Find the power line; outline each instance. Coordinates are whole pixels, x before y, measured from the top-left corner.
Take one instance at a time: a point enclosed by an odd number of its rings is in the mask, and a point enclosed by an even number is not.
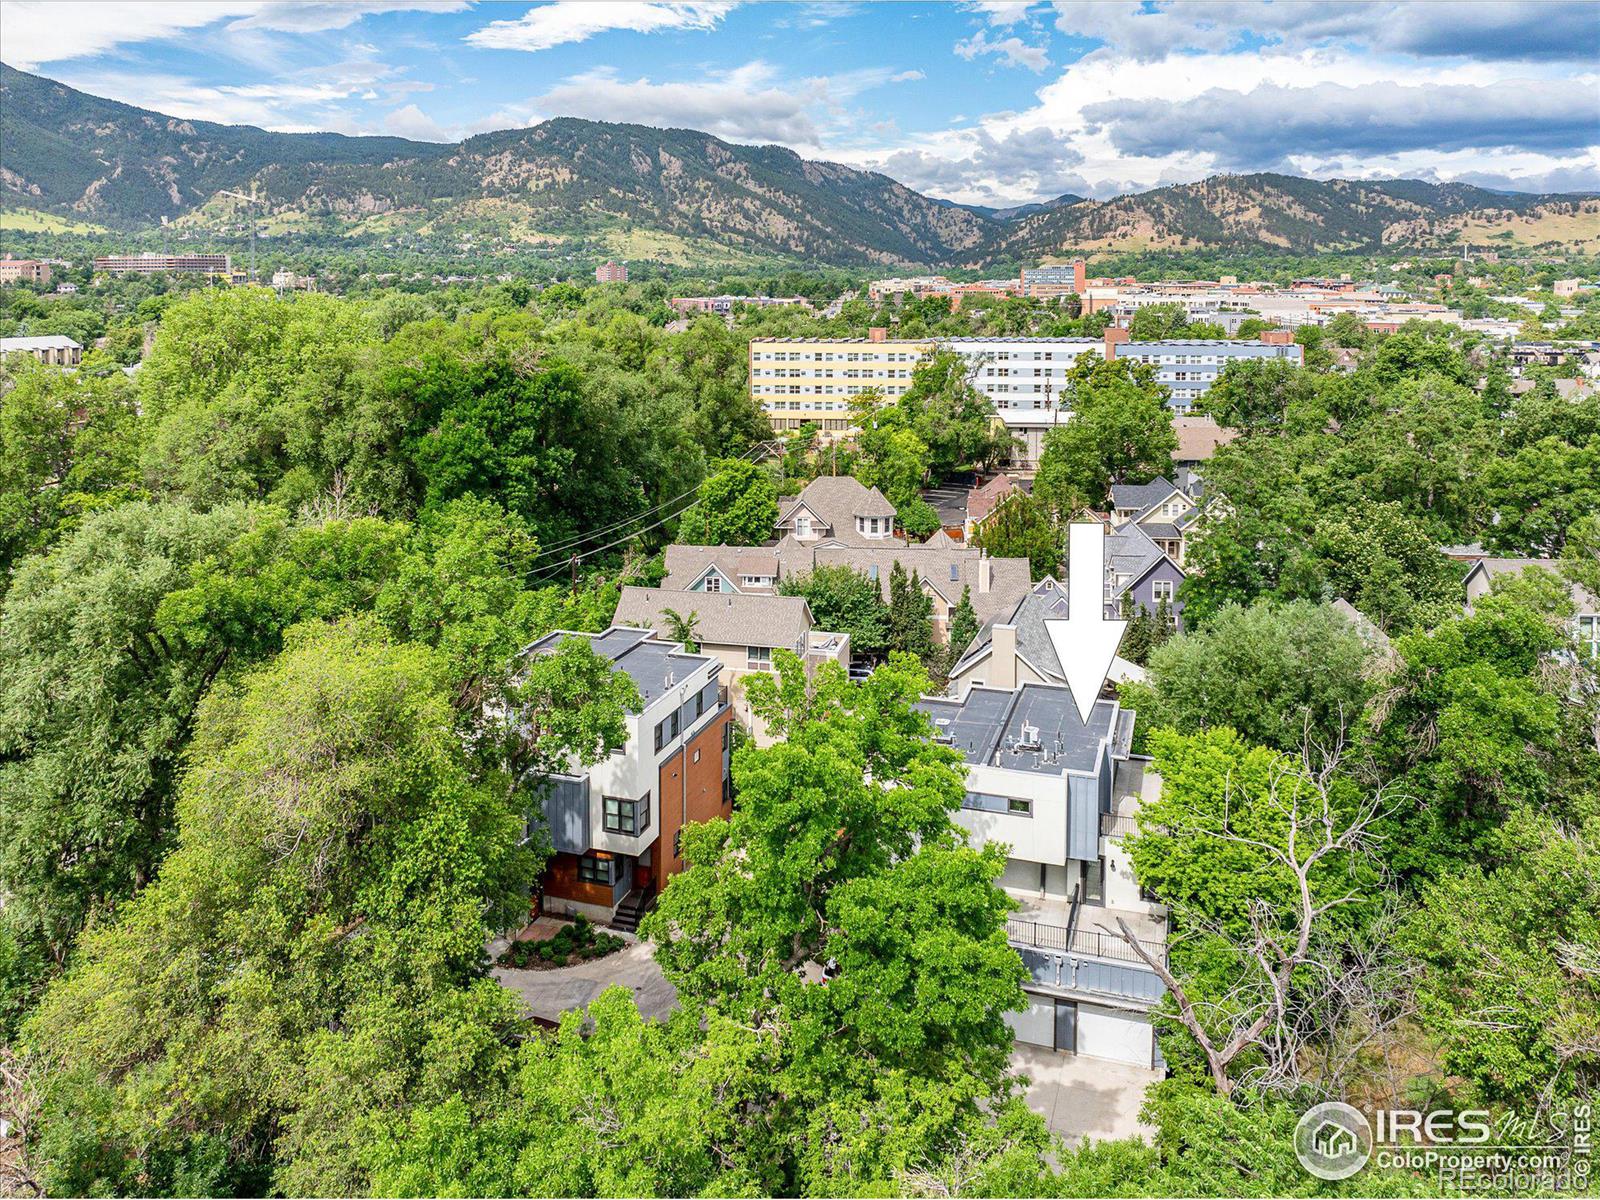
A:
[[[634,522],[648,517],[669,507],[686,497],[698,492],[704,480],[684,492],[612,524],[539,550],[536,560],[567,550],[610,533]],[[754,444],[733,461],[743,461],[759,451],[762,459],[774,448],[770,441]],[[646,532],[642,529],[636,532]]]
[[[648,525],[632,531],[617,539],[606,544],[581,553],[574,553],[560,563],[534,569],[522,576],[530,583],[550,578],[564,569],[575,568],[576,564],[612,548],[626,543],[649,531],[660,527],[692,506],[692,502],[675,512],[666,515]],[[673,499],[624,521],[577,539],[567,545],[574,546],[661,509],[698,491],[700,484]],[[743,455],[739,456],[741,460],[754,451],[770,452],[775,443],[768,442],[755,445]]]

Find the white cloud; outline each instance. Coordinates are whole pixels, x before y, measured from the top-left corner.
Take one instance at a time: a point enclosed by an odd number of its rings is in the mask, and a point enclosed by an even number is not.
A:
[[[1016,36],[991,41],[984,30],[979,30],[969,38],[955,44],[954,53],[969,61],[981,55],[997,55],[1008,65],[1026,68],[1038,74],[1051,65],[1045,47],[1028,45]]]
[[[1018,23],[1028,18],[1029,9],[1034,6],[1035,0],[974,0],[965,6],[969,10],[983,15],[989,25],[996,27],[1007,27]]]
[[[840,161],[882,169],[908,183],[964,203],[1007,204],[1043,199],[1065,190],[1100,197],[1202,178],[1229,169],[1272,167],[1314,177],[1420,177],[1432,170],[1443,180],[1475,173],[1530,181],[1590,177],[1600,169],[1600,150],[1571,150],[1573,98],[1594,94],[1600,83],[1593,74],[1574,75],[1570,63],[1431,59],[1340,48],[1175,51],[1170,45],[1161,57],[1142,59],[1106,46],[1059,70],[1035,92],[1034,104],[978,117],[969,124],[903,137],[893,147],[857,145],[830,153]],[[1359,140],[1361,95],[1366,88],[1383,90],[1400,110],[1369,112],[1368,119],[1400,128]],[[1504,113],[1499,135],[1474,137],[1469,119],[1448,114],[1476,103],[1492,125],[1497,105]],[[1333,132],[1318,134],[1324,89],[1329,89],[1350,140],[1340,143],[1337,121],[1320,122]],[[1410,120],[1440,128],[1448,140],[1432,145],[1403,127]],[[1428,118],[1405,111],[1420,104],[1433,114]]]
[[[652,0],[616,0],[610,3],[595,3],[588,0],[558,0],[537,6],[515,20],[498,20],[468,35],[465,41],[484,48],[539,51],[563,44],[581,42],[604,31],[623,30],[646,33],[674,30],[713,30],[735,5],[734,0],[697,0],[693,2],[656,2]]]
[[[322,0],[277,0],[259,6],[257,11],[232,23],[232,28],[257,28],[276,31],[304,33],[344,29],[368,15],[396,11],[453,12],[467,9],[471,0],[378,0],[326,2]]]
[[[848,124],[845,103],[875,88],[924,79],[923,71],[873,67],[801,79],[788,78],[771,63],[757,59],[726,71],[710,71],[689,81],[656,81],[645,77],[625,78],[613,67],[602,67],[568,77],[522,106],[508,106],[493,116],[515,118],[511,122],[491,120],[473,126],[479,131],[531,123],[545,116],[563,115],[598,120],[700,130],[734,142],[777,142],[813,156],[820,154],[828,132]]]
[[[446,130],[413,103],[392,111],[386,115],[383,126],[384,132],[413,140],[433,142],[448,142],[454,140]]]
[[[1156,62],[1181,49],[1224,51],[1239,49],[1252,33],[1288,50],[1339,43],[1429,57],[1493,60],[1588,60],[1600,51],[1600,5],[1593,0],[1568,0],[1562,3],[1489,3],[1478,0],[1437,0],[1428,4],[1396,0],[1276,0],[1269,4],[1243,0],[1159,0],[1150,8],[1138,0],[1053,0],[1060,32],[1103,41],[1118,55]]]
[[[368,15],[389,11],[454,11],[467,7],[469,0],[365,0],[355,3],[309,2],[301,3],[261,0],[84,0],[67,4],[58,0],[7,0],[0,8],[0,41],[6,61],[22,69],[34,69],[42,64],[95,56],[124,45],[171,38],[227,20],[229,30],[250,31],[320,32],[348,27]]]
[[[73,4],[57,3],[46,0],[8,0],[0,6],[0,39],[6,62],[28,71],[46,63],[97,55],[122,44],[161,39],[206,26],[225,18],[247,16],[262,6],[259,2],[175,2],[122,3],[115,0],[94,0]]]

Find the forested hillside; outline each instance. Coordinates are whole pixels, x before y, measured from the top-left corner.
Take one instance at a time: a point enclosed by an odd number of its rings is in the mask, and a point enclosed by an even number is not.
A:
[[[1509,214],[1527,226],[1548,222],[1544,238],[1534,227],[1518,243],[1573,243],[1575,231],[1558,227],[1553,218],[1574,217],[1591,225],[1589,237],[1600,236],[1600,208],[1580,197],[1497,192],[1462,184],[1432,184],[1416,180],[1366,181],[1317,181],[1279,174],[1221,175],[1100,202],[1091,201],[1028,215],[997,235],[990,253],[1026,258],[1084,250],[1196,247],[1267,248],[1303,253],[1450,246],[1469,223],[1496,223]]]
[[[113,102],[4,66],[0,73],[0,181],[7,206],[125,230],[150,228],[166,216],[192,237],[237,236],[248,227],[250,209],[220,191],[261,191],[260,226],[270,235],[381,243],[412,236],[440,244],[546,248],[596,244],[619,257],[689,265],[777,259],[831,265],[985,267],[1111,249],[1250,248],[1299,253],[1443,247],[1463,239],[1590,249],[1600,243],[1600,200],[1510,193],[1416,181],[1317,181],[1282,175],[1223,176],[1097,202],[1070,195],[1002,210],[960,205],[921,194],[882,174],[800,157],[782,146],[739,146],[697,131],[557,118],[531,128],[482,134],[451,146],[380,137],[280,133],[180,119]]]

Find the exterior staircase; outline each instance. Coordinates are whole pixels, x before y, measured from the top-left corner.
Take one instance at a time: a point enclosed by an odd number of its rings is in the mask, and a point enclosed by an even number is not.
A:
[[[613,928],[622,932],[635,933],[642,918],[654,905],[656,897],[656,887],[652,884],[642,888],[636,888],[629,892],[618,906],[610,923]]]

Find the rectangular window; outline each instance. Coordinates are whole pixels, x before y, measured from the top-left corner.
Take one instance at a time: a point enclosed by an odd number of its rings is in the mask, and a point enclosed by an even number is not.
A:
[[[1583,616],[1578,619],[1579,640],[1582,647],[1586,648],[1591,657],[1600,658],[1600,616]]]
[[[615,860],[609,857],[603,858],[597,856],[585,855],[578,859],[578,877],[580,882],[610,886],[614,883],[613,870]]]
[[[666,738],[665,734],[666,722],[658,722],[655,727],[654,736],[654,747],[656,751],[660,751],[665,744]]]
[[[649,794],[638,800],[608,796],[603,798],[603,826],[606,832],[627,836],[635,836],[650,828]]]
[[[722,578],[718,575],[714,573],[707,576],[704,582],[704,586],[703,590],[708,593],[721,593]]]
[[[772,670],[772,651],[770,647],[758,646],[747,646],[747,669],[751,670],[768,671]]]
[[[1169,602],[1174,599],[1174,583],[1169,580],[1154,580],[1152,584],[1152,598],[1158,602],[1165,600]]]
[[[669,738],[676,739],[680,732],[680,710],[675,710],[668,719],[669,731]]]
[[[1014,815],[1032,816],[1032,803],[1031,799],[1011,797],[1008,800],[1008,812]]]

